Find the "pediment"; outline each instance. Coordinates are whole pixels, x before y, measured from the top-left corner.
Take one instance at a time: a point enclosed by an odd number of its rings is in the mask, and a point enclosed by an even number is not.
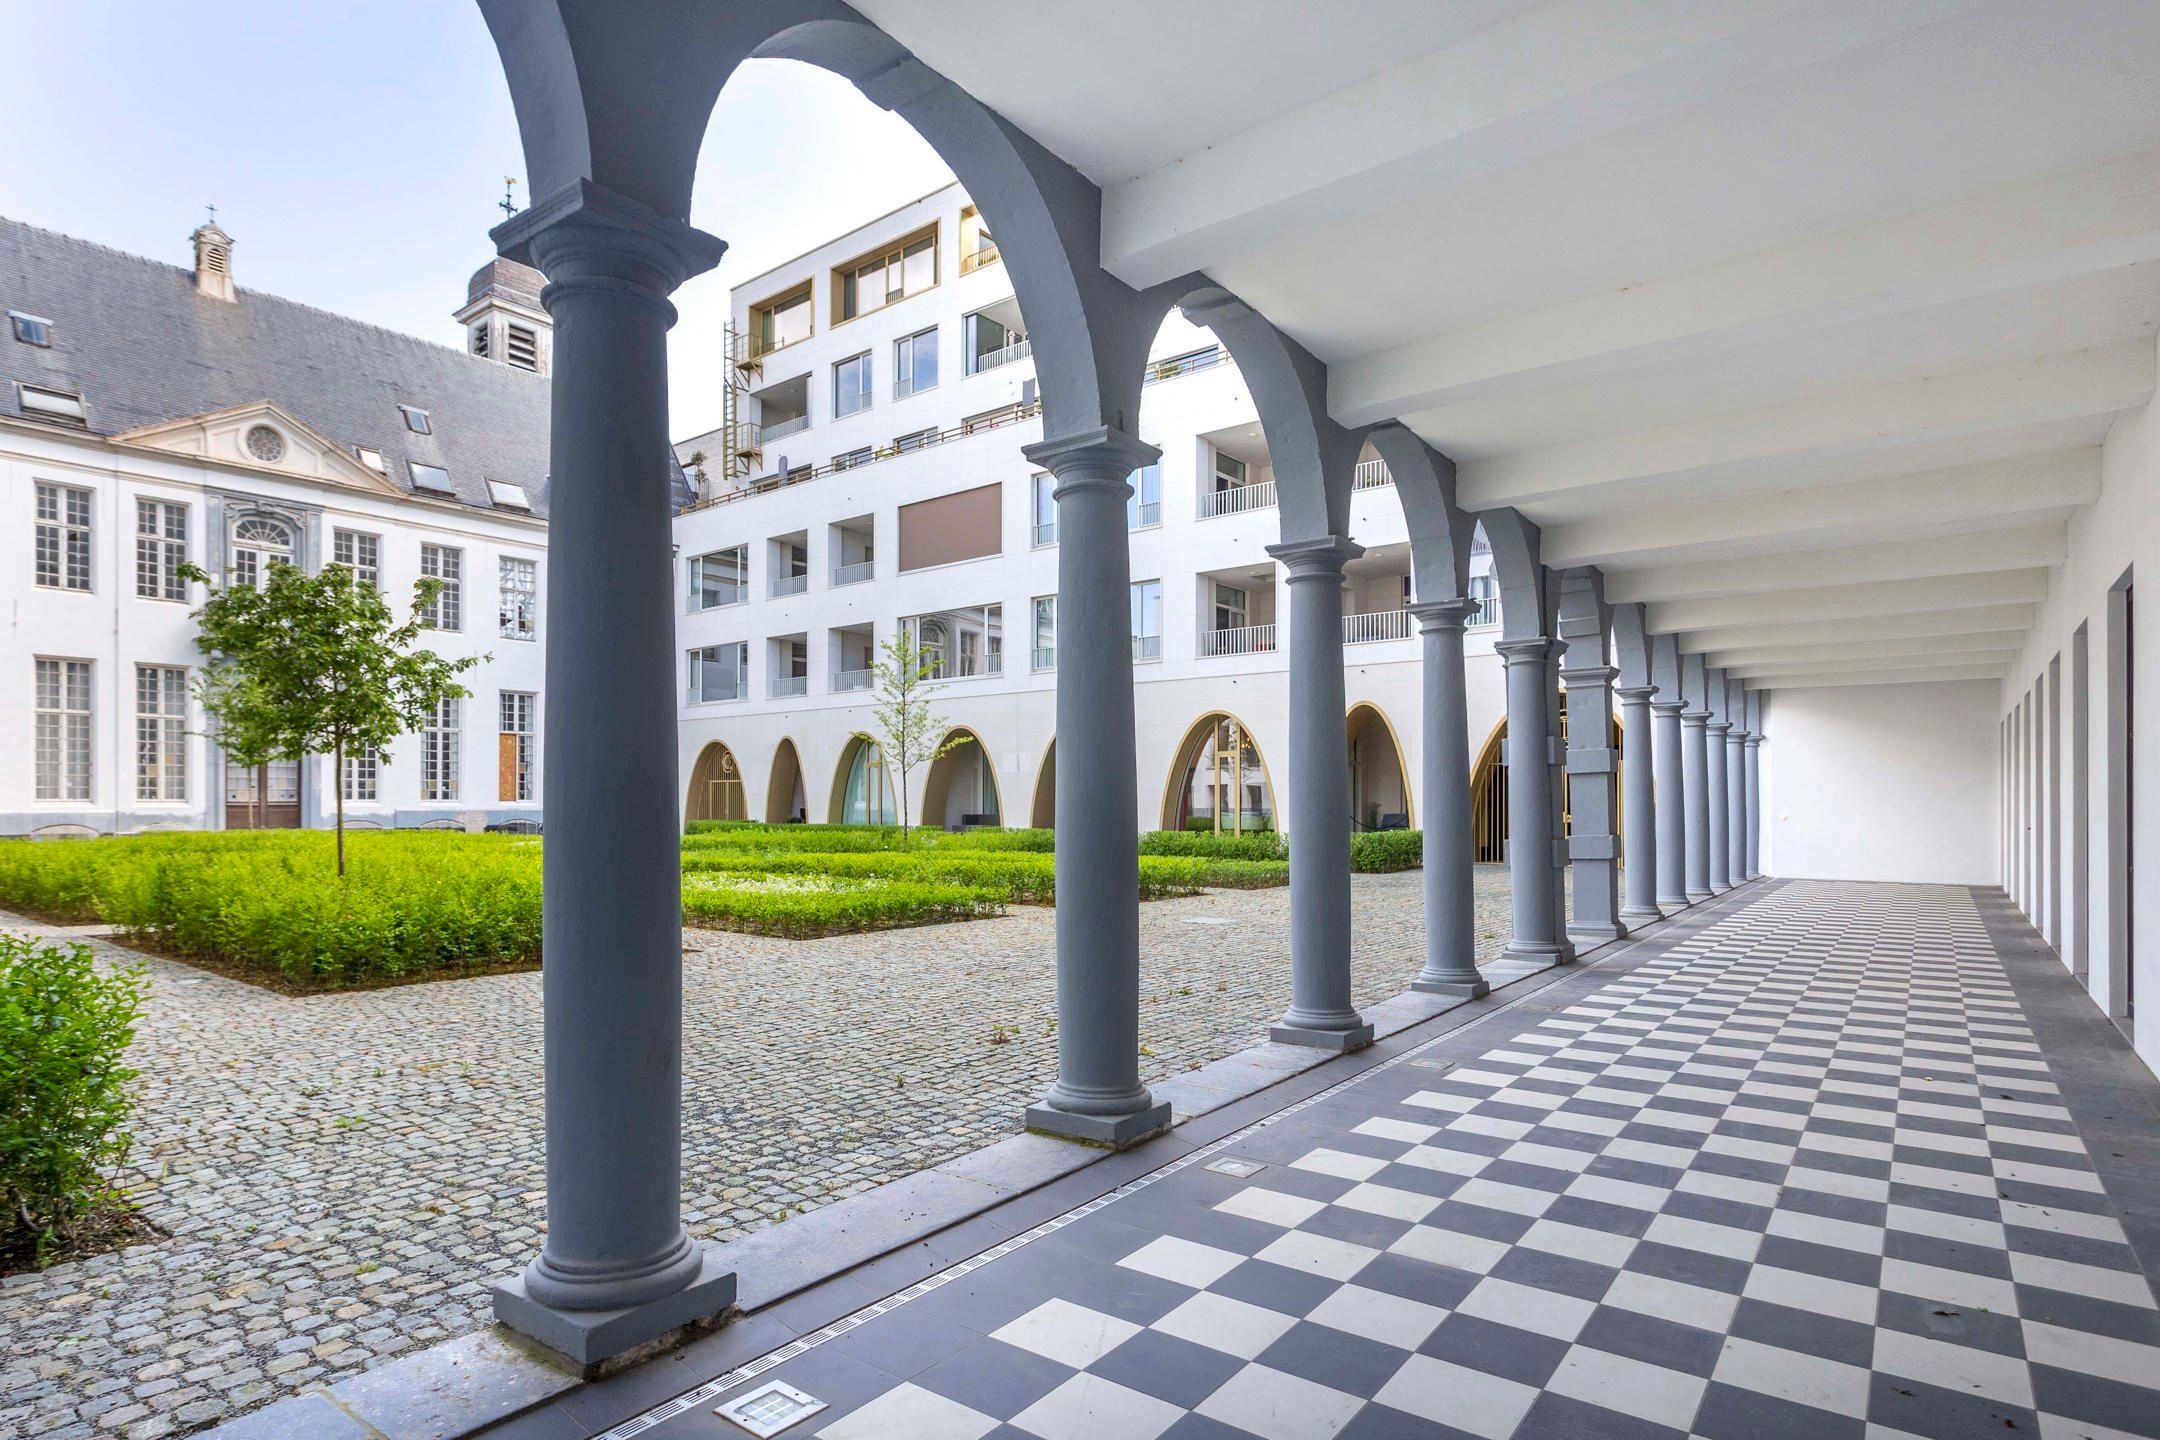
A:
[[[342,485],[381,494],[402,494],[387,478],[359,461],[355,456],[271,402],[263,401],[143,427],[115,437],[121,443],[278,474]]]

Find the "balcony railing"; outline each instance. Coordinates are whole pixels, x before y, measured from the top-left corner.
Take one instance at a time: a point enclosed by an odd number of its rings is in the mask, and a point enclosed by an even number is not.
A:
[[[1142,529],[1158,527],[1161,523],[1161,505],[1159,501],[1138,504],[1131,508],[1129,516],[1129,529]]]
[[[1161,659],[1161,635],[1137,635],[1132,637],[1132,656],[1135,661],[1155,661]]]
[[[1229,361],[1228,351],[1220,345],[1216,345],[1151,363],[1143,382],[1149,385],[1214,368]]]
[[[1036,672],[1054,671],[1056,663],[1056,646],[1033,646],[1031,660],[1031,669]]]
[[[774,576],[770,582],[770,593],[775,598],[795,595],[807,592],[809,576],[805,573],[797,575]]]
[[[924,678],[932,680],[955,680],[1002,674],[1002,651],[979,656],[963,654],[951,656],[939,656],[932,659]]]
[[[1273,508],[1277,502],[1275,483],[1271,480],[1203,493],[1199,496],[1198,517],[1202,519],[1244,513],[1255,510]]]
[[[694,682],[687,690],[686,697],[689,704],[698,704],[740,700],[746,698],[746,688],[740,680],[720,681],[708,679],[701,685]]]
[[[773,676],[770,682],[770,695],[774,698],[784,698],[808,695],[808,675],[792,676]]]
[[[1054,519],[1035,523],[1032,527],[1032,545],[1036,548],[1046,547],[1057,543],[1057,523]]]
[[[1480,628],[1500,625],[1501,621],[1501,604],[1498,595],[1476,598],[1474,608],[1466,621],[1467,628]]]
[[[1199,633],[1199,654],[1204,657],[1270,653],[1276,650],[1276,625],[1268,624],[1225,629],[1203,630]]]
[[[981,353],[975,359],[971,373],[980,374],[1030,356],[1032,352],[1028,338],[1023,336],[996,350]]]
[[[834,692],[869,690],[874,682],[874,671],[869,669],[835,671],[831,687]]]
[[[806,414],[789,420],[774,422],[761,425],[759,430],[761,441],[767,443],[806,430],[811,422]]]
[[[1385,487],[1392,483],[1392,476],[1383,460],[1375,459],[1358,463],[1354,470],[1353,481],[1353,490],[1367,490]]]
[[[1342,617],[1343,641],[1347,644],[1406,639],[1410,637],[1412,630],[1410,612],[1406,609],[1350,614]]]
[[[978,245],[973,251],[962,251],[960,262],[961,274],[967,274],[998,262],[1001,257],[999,249],[994,243]]]
[[[874,578],[874,560],[865,561],[837,565],[833,572],[832,584],[836,587],[868,582]]]

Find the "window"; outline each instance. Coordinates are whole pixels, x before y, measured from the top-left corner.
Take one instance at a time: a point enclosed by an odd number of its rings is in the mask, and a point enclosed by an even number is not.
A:
[[[1216,492],[1243,487],[1247,482],[1247,468],[1244,462],[1217,450],[1214,456],[1214,474]]]
[[[1231,630],[1247,628],[1248,598],[1246,590],[1217,582],[1214,586],[1214,628],[1218,630]]]
[[[1032,544],[1038,548],[1057,543],[1057,513],[1055,497],[1056,482],[1054,476],[1048,472],[1037,472],[1032,479],[1033,513]]]
[[[694,557],[689,561],[689,608],[694,611],[705,610],[743,603],[748,599],[748,547],[743,545]]]
[[[50,347],[52,336],[52,321],[19,312],[10,311],[9,315],[15,339],[19,342],[43,348]]]
[[[353,450],[362,464],[378,473],[386,473],[384,460],[379,449],[356,445]]]
[[[502,638],[530,641],[536,639],[538,598],[536,561],[526,558],[499,556],[499,633]]]
[[[521,510],[531,510],[530,502],[525,488],[520,484],[489,479],[486,483],[492,504],[497,506]]]
[[[251,588],[261,584],[272,564],[293,564],[294,550],[292,531],[283,522],[259,515],[247,515],[235,521],[232,533],[230,583]]]
[[[1038,672],[1054,669],[1056,661],[1056,595],[1035,597],[1032,604],[1033,621],[1031,669]]]
[[[1130,587],[1132,655],[1135,660],[1157,660],[1161,658],[1162,614],[1162,588],[1159,580],[1132,582]]]
[[[455,494],[446,468],[413,461],[408,463],[414,489],[444,494]]]
[[[35,799],[42,801],[89,801],[92,797],[92,731],[91,698],[92,665],[90,661],[38,658],[35,662]]]
[[[380,536],[370,533],[339,529],[333,533],[333,562],[348,567],[357,581],[379,590],[381,586],[380,555]]]
[[[836,312],[843,322],[871,312],[932,287],[937,283],[936,227],[903,238],[889,248],[836,269]]]
[[[1002,673],[1002,606],[994,604],[902,618],[899,632],[918,650],[929,678],[938,680]]]
[[[1160,472],[1158,464],[1149,464],[1136,470],[1129,479],[1128,529],[1139,529],[1159,526],[1161,522],[1160,489]]]
[[[689,703],[703,703],[741,699],[747,694],[748,642],[735,642],[690,650],[687,654],[687,699]]]
[[[762,355],[807,338],[812,332],[811,285],[807,281],[799,287],[771,300],[752,306],[750,310],[749,344],[751,356]]]
[[[832,463],[835,470],[848,470],[870,463],[874,457],[872,447],[862,447],[835,456]]]
[[[421,548],[421,575],[441,582],[437,592],[420,610],[422,627],[447,631],[461,630],[461,585],[462,551],[456,548],[424,543]]]
[[[532,328],[509,323],[506,327],[506,360],[511,366],[537,372],[540,368],[538,336]]]
[[[933,327],[895,341],[895,371],[894,390],[895,398],[903,398],[934,388],[938,383],[938,329]]]
[[[872,364],[870,355],[866,352],[834,364],[834,413],[836,417],[844,417],[869,408],[872,402]]]
[[[178,572],[187,559],[188,507],[182,504],[138,498],[136,556],[138,598],[184,602],[187,598],[186,582]]]
[[[18,403],[21,413],[27,416],[68,421],[78,424],[87,423],[87,407],[81,395],[18,382]]]
[[[895,449],[902,454],[928,447],[936,443],[940,432],[934,426],[905,434],[896,437],[894,443]]]
[[[398,408],[409,431],[422,435],[432,434],[431,421],[429,411],[401,403]]]
[[[349,802],[372,802],[379,798],[380,755],[374,747],[366,747],[358,752],[344,757],[342,776],[343,798]]]
[[[1029,356],[1031,349],[1025,332],[982,313],[968,315],[965,319],[967,374],[974,375]]]
[[[92,496],[90,490],[39,481],[35,486],[35,582],[42,587],[88,592],[91,588],[91,534]]]
[[[460,703],[457,697],[443,697],[422,732],[422,799],[432,801],[455,801],[458,797],[460,770]]]
[[[502,691],[500,696],[499,765],[498,799],[505,802],[525,802],[535,799],[533,780],[536,735],[535,730],[536,696],[529,692]]]
[[[184,801],[187,797],[185,766],[186,670],[181,667],[138,665],[136,702],[137,798],[142,801]]]

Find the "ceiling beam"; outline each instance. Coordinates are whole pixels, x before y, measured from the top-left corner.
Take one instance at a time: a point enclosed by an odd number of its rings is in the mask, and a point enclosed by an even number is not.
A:
[[[1862,583],[2046,567],[2061,563],[2067,555],[2067,526],[2059,521],[1969,534],[1846,546],[1817,551],[1726,560],[1701,560],[1679,565],[1607,568],[1607,596],[1614,603],[1756,593],[1798,588],[1818,588],[1830,583]]]
[[[1749,678],[1742,682],[1750,690],[1773,690],[1895,684],[1935,683],[1978,680],[1999,681],[2005,672],[2001,665],[1952,665],[1938,668],[1909,670],[1905,672],[1859,671],[1768,675]]]
[[[1848,656],[1809,661],[1781,661],[1745,664],[1723,667],[1728,675],[1735,678],[1750,679],[1768,675],[1802,675],[1822,673],[1897,672],[1921,672],[1948,667],[1989,666],[2005,672],[2019,652],[2015,645],[1994,650],[1931,656]]]
[[[1799,644],[1742,646],[1720,646],[1704,651],[1707,664],[1722,667],[1777,665],[1787,663],[1810,666],[1813,662],[1852,659],[1886,659],[1996,651],[2016,651],[2023,643],[2028,632],[2022,628],[1978,631],[1967,634],[1924,635],[1871,639],[1845,639]]]
[[[1784,619],[1766,623],[1738,625],[1711,630],[1682,631],[1676,638],[1681,650],[1688,653],[1707,653],[1729,648],[1833,644],[1903,637],[1946,636],[2029,629],[2038,614],[2033,604],[2002,604],[1868,616],[1822,619]]]
[[[1837,586],[1759,594],[1653,602],[1649,608],[1650,628],[1655,632],[1713,630],[1720,628],[1802,620],[1888,615],[1900,612],[2021,603],[2037,604],[2048,596],[2048,570],[2038,569]]]

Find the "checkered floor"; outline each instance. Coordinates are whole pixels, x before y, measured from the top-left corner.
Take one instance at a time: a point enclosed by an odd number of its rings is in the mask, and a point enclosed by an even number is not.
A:
[[[1596,978],[1366,1076],[1213,1155],[1263,1162],[1248,1179],[1190,1165],[758,1377],[793,1384],[831,1407],[782,1433],[836,1440],[1150,1440],[1471,1437],[2043,1437],[2160,1436],[2160,1310],[1968,892],[1959,889],[1788,883],[1594,989]],[[735,1435],[703,1406],[653,1433]]]

